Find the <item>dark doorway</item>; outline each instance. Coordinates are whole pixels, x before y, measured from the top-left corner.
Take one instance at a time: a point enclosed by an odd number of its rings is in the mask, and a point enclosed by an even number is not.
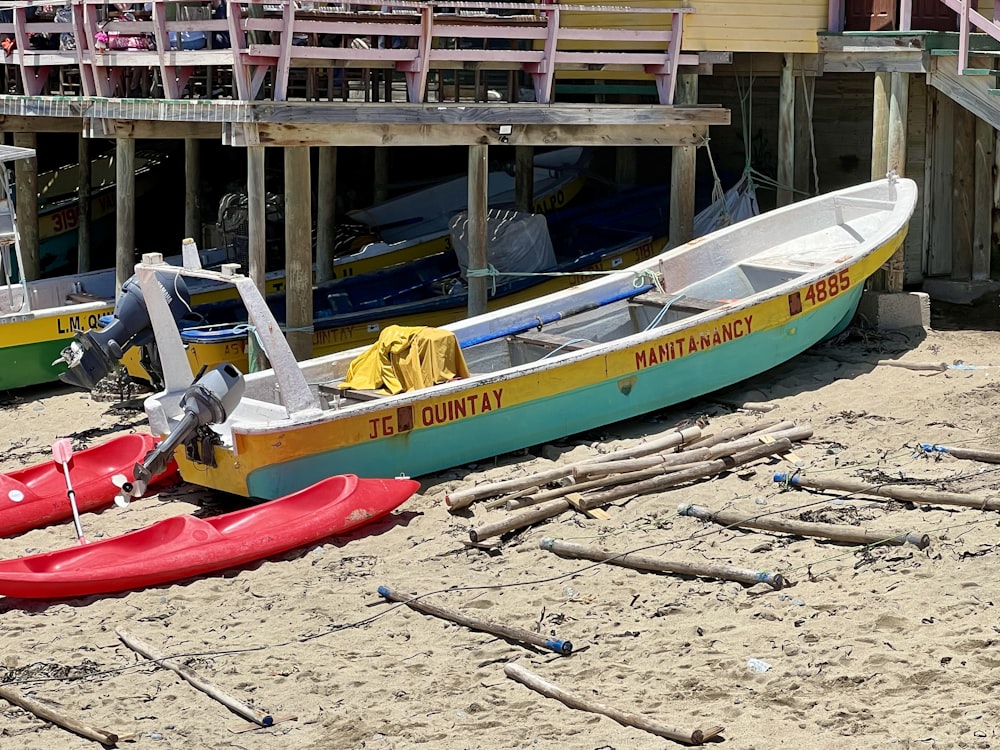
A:
[[[911,29],[921,31],[954,31],[958,30],[957,14],[946,6],[941,0],[912,0],[912,12]],[[974,7],[978,4],[974,3]]]
[[[847,0],[845,11],[845,31],[889,31],[897,28],[897,17],[896,0]],[[944,7],[939,0],[929,0],[933,3],[939,4]]]

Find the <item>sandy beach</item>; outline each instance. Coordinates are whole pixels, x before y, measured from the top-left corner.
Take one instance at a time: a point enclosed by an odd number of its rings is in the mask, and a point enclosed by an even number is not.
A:
[[[52,602],[0,598],[0,680],[86,724],[116,733],[122,747],[195,749],[584,748],[619,750],[678,746],[675,742],[545,697],[503,674],[509,662],[584,698],[687,731],[722,726],[721,746],[741,750],[776,748],[1000,748],[995,697],[1000,681],[998,602],[1000,519],[995,512],[941,505],[920,506],[841,494],[789,489],[771,480],[774,472],[798,471],[805,477],[899,482],[996,499],[1000,466],[920,451],[920,442],[997,451],[1000,386],[1000,334],[989,331],[920,331],[849,335],[730,390],[601,430],[421,479],[421,491],[389,518],[357,533],[240,569],[128,593]],[[762,460],[710,479],[616,501],[601,520],[571,512],[470,548],[469,530],[510,514],[484,500],[452,515],[443,505],[444,494],[489,481],[521,476],[637,444],[683,426],[699,424],[704,434],[781,420],[812,426],[813,435],[784,457]],[[73,437],[77,450],[119,432],[147,430],[141,408],[92,400],[88,394],[52,387],[7,394],[0,407],[0,472],[48,459],[54,437]],[[538,547],[543,536],[674,561],[723,563],[782,574],[795,585],[784,588],[648,572],[558,556]],[[881,534],[928,534],[930,546],[855,546],[775,532],[735,529],[677,514],[681,502],[761,516],[830,523]],[[152,497],[81,518],[88,538],[110,537],[180,513],[211,513],[240,507],[240,503],[183,483]],[[380,598],[377,586],[426,595],[424,602],[574,643],[574,653],[566,657],[469,629]],[[273,728],[258,728],[122,644],[115,628],[123,628],[188,665],[227,693],[279,719]],[[52,750],[98,746],[0,700],[0,748]],[[0,540],[0,555],[7,558],[76,544],[69,522]],[[749,401],[773,404],[767,413],[738,408]]]

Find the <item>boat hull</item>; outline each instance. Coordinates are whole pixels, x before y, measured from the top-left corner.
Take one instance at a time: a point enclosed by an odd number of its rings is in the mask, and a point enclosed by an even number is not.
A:
[[[62,465],[53,460],[11,472],[0,474],[0,536],[10,536],[71,518],[72,512]],[[158,442],[153,436],[142,432],[120,436],[96,446],[74,453],[69,465],[77,509],[81,512],[95,511],[110,506],[117,491],[111,480],[112,475],[121,473],[131,480],[133,467],[142,461]],[[162,473],[153,478],[151,486],[163,485],[176,475],[177,467],[172,461]]]
[[[74,547],[0,562],[0,594],[10,597],[53,599],[115,592],[168,583],[257,561],[340,534],[344,534],[389,514],[416,492],[420,484],[410,479],[359,479],[351,474],[330,477],[293,495],[205,520],[188,515],[174,517],[117,537]]]
[[[857,307],[865,280],[903,244],[903,231],[865,258],[847,269],[852,284],[824,302],[791,314],[788,297],[805,298],[806,290],[798,289],[684,331],[683,352],[675,334],[643,341],[600,356],[481,385],[459,394],[416,401],[408,416],[412,423],[407,429],[396,406],[379,410],[377,401],[363,414],[330,419],[289,430],[255,430],[235,434],[235,454],[216,447],[214,469],[178,457],[182,475],[205,486],[259,498],[275,498],[346,467],[364,477],[384,474],[387,466],[414,477],[655,411],[745,380],[788,360],[835,332]]]

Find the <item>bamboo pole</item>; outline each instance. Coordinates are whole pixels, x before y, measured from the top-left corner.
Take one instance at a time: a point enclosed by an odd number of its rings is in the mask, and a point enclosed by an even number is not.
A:
[[[718,433],[705,435],[699,439],[692,441],[686,445],[687,449],[710,447],[722,443],[752,435],[771,434],[776,431],[793,428],[797,425],[793,422],[772,420],[759,423],[754,425],[729,428]]]
[[[549,637],[520,627],[503,625],[467,615],[419,600],[415,595],[401,594],[384,585],[378,587],[378,593],[387,599],[405,604],[416,611],[450,621],[478,631],[485,632],[507,639],[541,647],[562,655],[568,655],[572,653],[573,646],[571,642]]]
[[[108,746],[114,746],[118,740],[118,735],[109,731],[87,725],[48,705],[43,704],[24,695],[9,685],[0,685],[0,697],[12,704],[16,705],[32,713],[42,719],[48,721],[83,737]]]
[[[857,493],[907,502],[950,505],[986,510],[1000,510],[1000,499],[990,499],[980,496],[898,485],[875,485],[857,481],[831,478],[810,478],[799,475],[789,476],[783,472],[774,475],[774,481],[799,487],[842,491],[852,493]]]
[[[505,664],[504,671],[506,676],[547,697],[560,701],[568,707],[603,715],[625,726],[633,727],[678,742],[691,745],[699,745],[723,732],[723,727],[713,727],[707,730],[686,731],[666,726],[646,716],[613,708],[566,691],[554,684],[532,673],[515,663]]]
[[[134,635],[118,627],[115,632],[124,644],[141,655],[173,671],[197,689],[205,693],[242,717],[263,727],[271,726],[275,721],[271,715],[257,710],[229,695],[178,661],[159,652]]]
[[[660,572],[676,573],[682,575],[735,581],[749,585],[765,582],[777,590],[789,584],[781,574],[707,562],[693,563],[663,560],[659,558],[631,553],[616,553],[597,548],[545,537],[539,543],[539,548],[567,558],[584,559],[600,562],[605,562],[630,568]]]
[[[571,475],[576,463],[558,467],[531,475],[480,485],[446,494],[444,501],[449,510],[453,511],[466,507],[478,499],[534,487]],[[627,455],[641,455],[681,445],[700,438],[702,433],[699,427],[691,427],[680,430],[673,430],[663,437],[622,450],[587,459],[589,463],[604,461]]]
[[[842,543],[864,545],[883,544],[898,546],[909,543],[920,549],[926,548],[930,543],[929,535],[912,532],[904,533],[874,532],[835,524],[802,522],[767,516],[746,516],[734,511],[713,511],[702,506],[682,504],[678,508],[678,514],[715,522],[726,527],[748,528],[786,533],[802,536],[823,538]]]
[[[921,450],[930,453],[938,453],[947,454],[959,459],[971,460],[995,464],[1000,463],[1000,452],[977,449],[970,449],[943,445],[922,443],[920,446]]]
[[[792,444],[786,439],[761,446],[729,457],[717,459],[698,468],[675,472],[643,481],[618,487],[610,491],[584,498],[579,504],[580,510],[591,510],[624,497],[658,491],[684,482],[702,478],[766,456],[790,450]],[[528,511],[468,531],[471,541],[476,542],[534,524],[540,521],[556,516],[572,507],[566,499],[557,499],[537,506]]]
[[[597,464],[584,464],[574,468],[574,477],[597,477],[620,472],[636,471],[655,466],[673,466],[690,462],[710,460],[751,448],[760,444],[761,436],[753,436],[714,445],[710,448],[692,449],[670,454],[656,454],[639,458],[608,461]],[[796,442],[812,437],[813,431],[810,426],[802,426],[771,433],[770,437],[776,439],[787,438],[791,441]]]

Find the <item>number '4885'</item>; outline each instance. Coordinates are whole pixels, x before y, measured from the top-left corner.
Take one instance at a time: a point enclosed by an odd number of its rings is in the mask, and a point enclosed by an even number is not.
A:
[[[838,273],[825,278],[820,279],[809,286],[805,296],[806,301],[814,305],[819,304],[847,290],[850,286],[850,276],[848,270],[846,269]]]

